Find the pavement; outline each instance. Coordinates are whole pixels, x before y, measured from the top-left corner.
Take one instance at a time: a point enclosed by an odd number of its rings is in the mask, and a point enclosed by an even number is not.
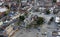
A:
[[[40,33],[37,29],[33,29],[29,32],[28,30],[26,30],[21,29],[16,33],[11,37],[52,37],[52,32],[55,31],[57,26],[56,26],[55,22],[51,22],[51,24],[49,25],[46,23],[42,25],[44,26],[40,27]],[[35,15],[39,15],[41,14],[35,13],[30,13]],[[28,19],[32,16],[30,15],[29,15]],[[56,16],[52,15],[51,16],[55,17]],[[42,34],[46,34],[47,35],[42,35]],[[49,16],[50,16],[51,15],[49,15]]]
[[[40,28],[40,32],[36,29],[31,29],[30,31],[22,29],[21,29],[11,37],[52,37],[52,33],[55,29],[56,31],[56,25],[53,21],[51,25],[45,24],[41,27]],[[46,34],[47,35],[42,35],[42,34]]]
[[[11,33],[10,32],[8,37],[10,37],[14,35],[18,30],[17,28],[16,30],[12,30]]]
[[[11,37],[37,37],[37,30],[36,32],[34,31],[29,32],[27,31],[28,32],[23,31],[19,31],[13,36]]]
[[[13,34],[15,35],[11,37],[44,37],[46,36],[42,36],[41,33],[41,32],[40,32],[36,29],[34,29],[30,31],[24,30],[23,29],[19,30],[16,34]],[[44,28],[42,31],[44,30],[45,32]]]

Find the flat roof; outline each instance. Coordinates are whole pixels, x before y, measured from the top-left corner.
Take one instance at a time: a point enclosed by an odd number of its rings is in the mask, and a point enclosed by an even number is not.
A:
[[[60,21],[60,17],[56,17],[55,22],[59,23]]]
[[[3,23],[4,22],[0,22],[0,27]]]
[[[0,2],[0,6],[1,5],[5,2]]]
[[[58,32],[58,35],[60,35],[60,32]]]
[[[4,12],[8,10],[5,8],[1,8],[0,6],[0,12]]]

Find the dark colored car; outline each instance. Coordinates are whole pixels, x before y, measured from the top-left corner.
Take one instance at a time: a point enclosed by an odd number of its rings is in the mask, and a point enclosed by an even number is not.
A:
[[[0,28],[0,37],[8,37],[5,30],[3,29],[5,28]]]
[[[0,28],[0,37],[5,37],[1,34],[3,34],[4,29]]]

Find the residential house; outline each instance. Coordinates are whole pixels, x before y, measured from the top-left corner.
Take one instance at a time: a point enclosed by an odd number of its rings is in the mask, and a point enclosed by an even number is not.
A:
[[[57,5],[60,6],[60,0],[57,0]]]
[[[52,37],[60,37],[60,29],[57,30],[52,32]]]
[[[1,8],[0,6],[0,15],[1,17],[0,18],[4,16],[5,16],[6,12],[8,9],[7,8],[2,6]]]
[[[5,29],[7,32],[7,34],[10,34],[13,29],[12,25],[8,25],[10,26],[6,27],[6,29]]]
[[[0,0],[0,1],[4,1],[2,0]]]
[[[44,4],[46,8],[52,7],[53,3],[52,5],[52,0],[44,0]]]
[[[39,2],[39,6],[42,7],[44,7],[44,0],[39,0],[41,1],[37,1]]]
[[[58,17],[60,16],[56,17],[55,21],[56,23],[60,23],[60,17]]]
[[[60,23],[60,11],[59,11],[55,19],[56,24],[57,23]]]

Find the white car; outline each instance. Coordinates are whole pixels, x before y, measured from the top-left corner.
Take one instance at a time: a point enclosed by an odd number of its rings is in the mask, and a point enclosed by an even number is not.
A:
[[[60,17],[56,17],[55,20],[56,23],[60,23]]]
[[[59,34],[55,37],[60,37],[60,32],[57,33]]]

